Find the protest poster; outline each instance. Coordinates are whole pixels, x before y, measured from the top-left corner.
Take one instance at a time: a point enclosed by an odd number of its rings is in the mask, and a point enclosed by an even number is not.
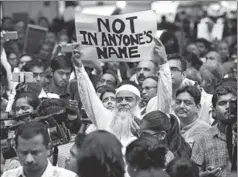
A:
[[[157,27],[156,14],[152,11],[143,11],[134,13],[111,16],[103,16],[84,14],[80,13],[76,13],[75,17],[75,21],[77,40],[81,48],[82,54],[82,60],[90,60],[111,61],[134,62],[145,60],[150,60],[151,52],[154,46],[154,41],[153,39],[156,35]]]
[[[47,28],[42,27],[34,25],[28,25],[27,27],[25,40],[24,43],[23,52],[32,55],[33,55],[40,51],[39,50],[44,41],[48,30],[47,29]]]

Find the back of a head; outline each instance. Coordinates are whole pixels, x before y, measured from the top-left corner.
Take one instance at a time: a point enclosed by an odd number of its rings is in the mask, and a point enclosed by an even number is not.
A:
[[[160,169],[165,167],[165,163],[166,147],[160,144],[157,138],[152,136],[145,136],[147,137],[139,138],[129,144],[126,149],[126,155],[125,155],[127,163],[131,165],[132,166],[137,168],[137,170],[145,170],[153,168]]]
[[[144,170],[139,172],[134,176],[137,177],[169,177],[167,173],[165,171],[156,169],[151,169],[149,170]]]
[[[124,168],[124,164],[122,152],[122,146],[118,139],[112,134],[108,132],[101,130],[90,133],[90,134],[86,135],[86,136],[83,141],[81,148],[82,152],[82,156],[78,160],[79,175],[85,177],[123,177],[125,172]]]
[[[172,160],[167,166],[166,171],[169,175],[171,177],[199,177],[199,171],[197,166],[192,160],[183,158],[179,158]]]
[[[173,152],[174,156],[178,158],[179,157],[190,158],[190,157],[192,153],[192,149],[190,146],[184,139],[180,133],[180,125],[178,119],[175,115],[171,114],[170,113],[170,117],[171,127],[167,134],[168,146],[171,152]]]
[[[49,98],[47,99],[42,102],[41,103],[38,109],[38,112],[39,116],[45,116],[56,113],[63,110],[67,105],[63,100],[54,98]]]
[[[162,112],[157,110],[158,111],[152,111],[148,113],[143,117],[143,121],[146,121],[147,123],[148,129],[150,129],[154,131],[161,131],[161,130],[165,131],[169,131],[170,127],[171,129],[171,124],[169,118],[166,114]]]

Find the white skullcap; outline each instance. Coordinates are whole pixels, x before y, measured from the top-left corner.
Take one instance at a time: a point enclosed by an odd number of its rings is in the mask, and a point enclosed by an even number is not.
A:
[[[133,93],[140,98],[141,96],[140,97],[140,93],[139,89],[134,86],[129,84],[126,84],[121,86],[117,89],[116,90],[116,95],[121,91],[128,91]]]

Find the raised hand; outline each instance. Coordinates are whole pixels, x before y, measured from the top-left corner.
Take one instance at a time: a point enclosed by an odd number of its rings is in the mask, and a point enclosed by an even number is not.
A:
[[[79,48],[79,45],[77,45],[74,50],[72,54],[72,61],[75,66],[81,68],[82,66],[82,61],[81,60],[82,54]]]
[[[153,49],[152,55],[152,59],[155,61],[160,62],[158,63],[163,64],[167,62],[167,55],[166,53],[165,48],[162,43],[158,38],[154,38],[155,46]]]

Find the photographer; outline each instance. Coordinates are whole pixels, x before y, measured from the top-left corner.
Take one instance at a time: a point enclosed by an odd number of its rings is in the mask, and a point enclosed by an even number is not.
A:
[[[236,121],[236,113],[229,112],[231,107],[230,100],[232,99],[236,99],[237,95],[237,80],[231,80],[229,81],[224,81],[216,88],[212,99],[213,109],[213,117],[217,119],[218,123],[203,134],[196,140],[193,146],[192,156],[191,159],[195,161],[195,162],[200,168],[200,177],[227,177],[236,165],[235,153],[237,145],[236,144],[236,140],[232,141],[227,141],[232,139],[232,132],[231,127]]]
[[[38,115],[41,116],[45,116],[59,112],[65,111],[63,123],[66,125],[67,129],[69,129],[71,136],[70,142],[66,144],[60,145],[56,147],[54,147],[54,154],[52,158],[53,165],[56,165],[60,167],[65,167],[65,163],[68,158],[70,155],[69,149],[73,146],[74,137],[78,132],[81,125],[80,119],[80,115],[76,113],[80,112],[75,109],[78,109],[78,104],[73,107],[72,102],[76,102],[74,100],[70,100],[68,105],[65,101],[61,100],[63,99],[57,99],[53,98],[51,99],[47,99],[42,102],[39,107],[38,111]],[[62,114],[60,118],[62,118]],[[56,117],[56,121],[58,121],[57,119]]]
[[[73,172],[57,167],[52,166],[50,162],[47,160],[50,140],[48,132],[44,124],[37,122],[28,122],[23,124],[18,127],[15,139],[16,149],[19,160],[22,166],[12,170],[3,173],[2,177],[17,177],[21,176],[32,177],[50,176],[55,177],[76,177],[77,175]]]
[[[37,109],[40,103],[40,101],[38,97],[33,93],[28,91],[22,91],[24,92],[17,93],[17,94],[14,100],[13,107],[13,118],[12,120],[4,121],[4,125],[2,126],[7,126],[10,124],[15,124],[20,121],[25,121],[31,119],[36,112]],[[1,163],[3,167],[2,170],[3,172],[9,170],[14,169],[20,166],[20,164],[17,157],[14,157],[15,151],[11,155],[11,157],[8,157],[8,155],[3,154],[3,157],[4,159]],[[16,117],[20,118],[21,115],[22,120],[20,119],[16,119]],[[22,116],[22,115],[26,115],[27,116]]]

